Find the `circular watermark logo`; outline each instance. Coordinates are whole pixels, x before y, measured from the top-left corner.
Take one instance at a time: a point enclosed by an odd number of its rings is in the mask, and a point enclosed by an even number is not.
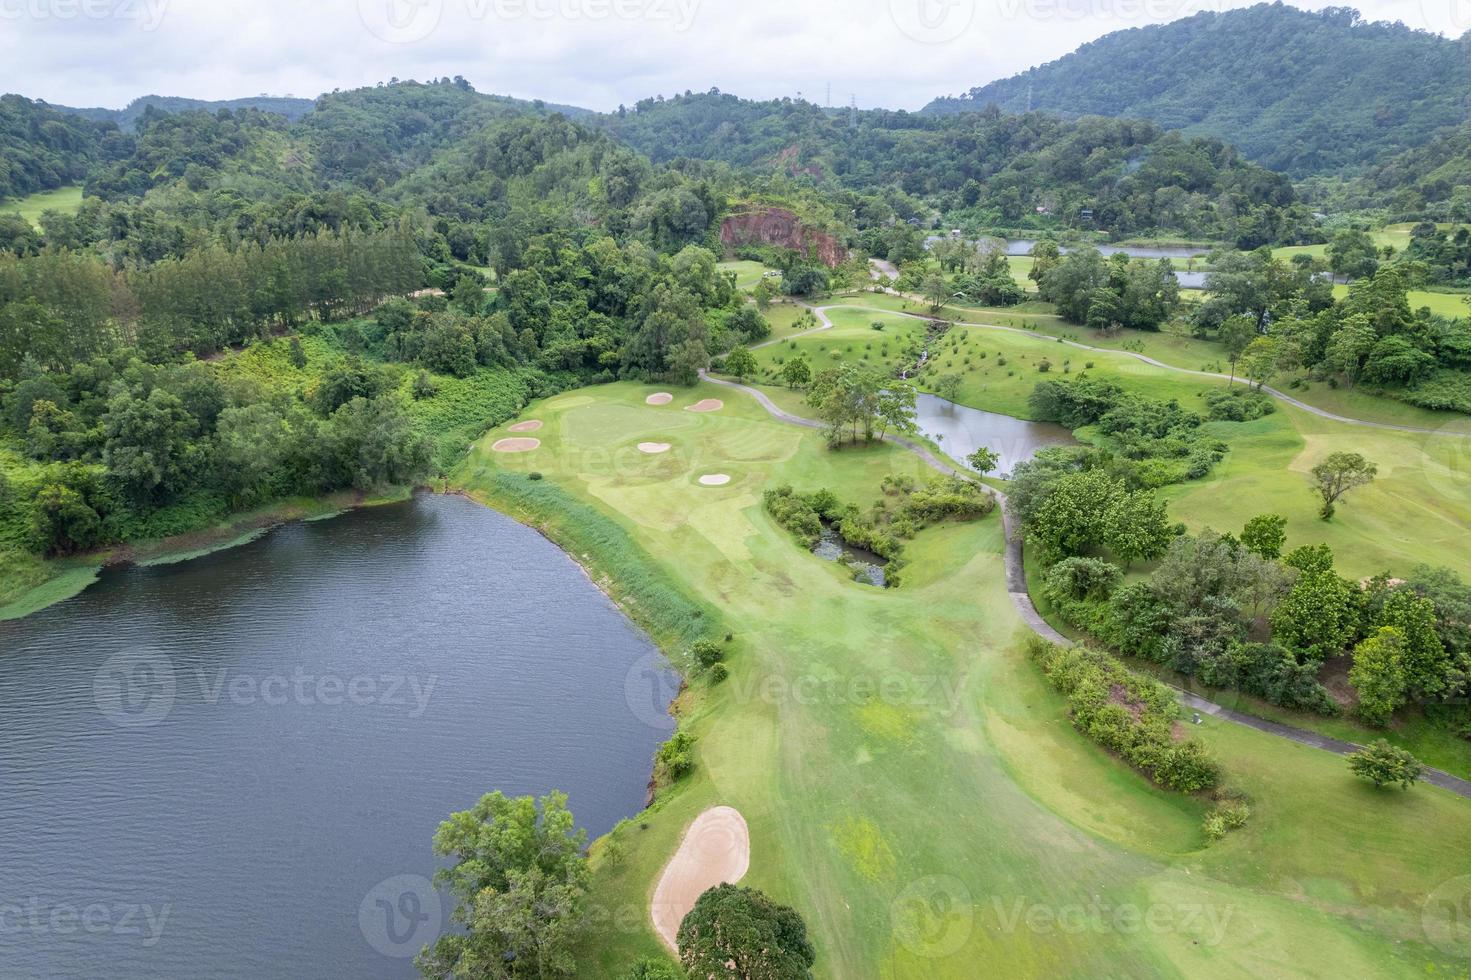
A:
[[[630,710],[639,721],[653,728],[666,730],[673,726],[668,706],[679,693],[680,679],[658,652],[651,650],[638,658],[625,675],[625,700]]]
[[[949,875],[932,875],[914,881],[895,898],[890,907],[891,922],[897,940],[905,949],[920,957],[939,959],[954,955],[964,948],[972,933],[974,922],[972,896],[964,882]]]
[[[1471,504],[1471,435],[1452,424],[1446,424],[1433,435],[1421,435],[1423,452],[1420,458],[1424,483],[1431,489],[1439,500],[1459,508]]]
[[[423,947],[438,938],[442,923],[441,898],[430,880],[420,875],[404,874],[388,878],[374,886],[364,897],[358,910],[358,922],[361,933],[372,948],[384,956],[397,959],[408,959],[418,954]]]
[[[1471,875],[1463,875],[1444,882],[1431,893],[1422,908],[1422,928],[1428,941],[1439,950],[1452,956],[1471,958]]]
[[[395,44],[408,44],[422,41],[435,31],[439,24],[443,13],[443,0],[358,0],[358,10],[360,21],[369,32],[384,42]]]
[[[112,655],[95,671],[93,679],[93,700],[99,711],[110,721],[122,728],[146,728],[156,725],[167,717],[173,706],[176,694],[176,679],[172,661],[161,652],[147,648],[130,648]]]
[[[1456,32],[1464,32],[1471,28],[1471,0],[1421,0],[1421,6],[1424,22],[1421,26],[1433,31],[1450,31],[1454,37]]]
[[[926,44],[943,44],[957,39],[970,27],[975,15],[975,0],[888,0],[891,19],[901,32],[915,41]]]

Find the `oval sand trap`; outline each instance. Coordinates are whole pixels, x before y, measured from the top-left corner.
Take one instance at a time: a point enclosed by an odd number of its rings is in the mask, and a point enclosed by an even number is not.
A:
[[[659,454],[667,452],[671,449],[671,445],[666,443],[648,442],[638,443],[638,449],[645,454]]]
[[[508,427],[508,431],[513,432],[530,432],[539,430],[543,425],[542,420],[530,420],[514,424]]]
[[[728,485],[731,481],[731,477],[727,474],[707,474],[700,477],[698,481],[701,485],[713,487]]]
[[[716,399],[705,399],[687,407],[686,410],[694,412],[711,412],[721,410],[724,406],[723,401]]]
[[[498,441],[491,446],[492,450],[499,453],[515,453],[528,452],[539,448],[540,441],[533,438],[507,438]]]
[[[662,392],[649,395],[646,399],[646,404],[651,405],[666,405],[673,401],[673,394]]]
[[[651,916],[657,933],[671,951],[675,951],[678,928],[701,894],[722,883],[738,883],[749,869],[750,844],[747,824],[739,812],[729,806],[716,806],[699,815],[689,827],[678,850],[665,868],[656,888],[651,906]]]

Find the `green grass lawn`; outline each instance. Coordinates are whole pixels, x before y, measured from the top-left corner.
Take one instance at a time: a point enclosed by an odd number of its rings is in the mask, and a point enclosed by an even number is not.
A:
[[[40,228],[39,219],[46,210],[54,210],[66,212],[76,212],[82,200],[82,187],[72,186],[38,193],[17,199],[0,199],[0,213],[19,213],[35,227]]]
[[[817,946],[819,977],[973,977],[980,962],[997,975],[1411,976],[1452,967],[1420,932],[1421,905],[1442,880],[1471,871],[1471,804],[1429,787],[1373,794],[1350,777],[1340,758],[1213,722],[1200,732],[1257,809],[1250,826],[1223,844],[1206,849],[1199,830],[1204,802],[1161,791],[1071,730],[1057,695],[1020,651],[1018,619],[1005,593],[999,519],[933,528],[910,544],[905,588],[887,591],[859,585],[801,549],[763,512],[760,491],[786,481],[804,490],[826,485],[860,504],[872,500],[884,474],[924,475],[918,459],[889,445],[827,451],[819,433],[779,424],[743,394],[710,386],[680,391],[668,408],[644,405],[650,386],[619,384],[564,394],[532,405],[522,415],[543,420],[540,449],[513,457],[488,451],[505,429],[490,431],[455,476],[459,484],[488,497],[533,470],[614,522],[666,583],[678,583],[698,602],[719,609],[733,633],[727,682],[713,689],[698,678],[684,697],[684,725],[697,736],[695,773],[619,834],[617,861],[603,843],[594,848],[596,928],[581,946],[580,976],[614,976],[636,955],[658,953],[646,910],[655,879],[691,818],[716,802],[738,807],[751,825],[753,860],[746,881],[802,911]],[[1047,915],[1080,916],[1097,903],[1153,912],[1154,927],[1059,928]],[[725,410],[700,416],[680,409],[703,396],[724,399]],[[734,477],[729,487],[701,487],[696,477],[714,471]],[[635,448],[639,441],[670,442],[670,453],[646,457]]]
[[[736,276],[737,289],[746,290],[753,289],[770,269],[760,262],[748,260],[719,262],[716,267],[723,272],[734,272]]]
[[[1471,307],[1467,303],[1468,294],[1435,292],[1420,290],[1410,290],[1407,295],[1410,308],[1416,310],[1422,307],[1427,307],[1434,313],[1451,318],[1463,318],[1471,315]],[[1333,294],[1336,299],[1343,299],[1349,294],[1349,285],[1334,285]]]
[[[778,340],[786,338],[798,332],[797,322],[802,315],[807,312],[806,308],[789,301],[773,302],[762,314],[770,323],[772,330],[770,338]],[[802,330],[811,329],[803,326]]]

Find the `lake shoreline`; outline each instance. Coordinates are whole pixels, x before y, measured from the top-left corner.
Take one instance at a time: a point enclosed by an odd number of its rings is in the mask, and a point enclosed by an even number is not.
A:
[[[406,501],[417,488],[402,486],[385,488],[373,494],[357,491],[343,491],[318,497],[289,498],[246,511],[236,512],[217,524],[165,538],[117,544],[83,554],[43,560],[52,575],[0,605],[0,622],[21,619],[76,596],[92,584],[104,569],[133,565],[148,566],[182,562],[244,545],[279,527],[299,521],[328,519],[356,509]]]

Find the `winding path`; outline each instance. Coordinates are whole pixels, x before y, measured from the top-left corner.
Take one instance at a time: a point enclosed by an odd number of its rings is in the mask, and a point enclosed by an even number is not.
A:
[[[1016,532],[1006,494],[990,487],[1000,503],[1005,537],[1005,570],[1008,593],[1019,616],[1031,630],[1050,642],[1071,647],[1074,642],[1049,625],[1035,607],[1028,591],[1024,568],[1022,536]],[[1178,697],[1183,704],[1201,713],[1342,756],[1359,751],[1363,746],[1236,711],[1175,687]],[[701,380],[741,391],[751,396],[773,417],[785,423],[815,429],[824,428],[820,422],[787,412],[759,389],[737,382],[711,377],[701,370]],[[932,468],[947,475],[965,475],[921,443],[901,436],[888,435],[883,438],[913,452]],[[1471,800],[1471,782],[1443,771],[1426,767],[1423,777],[1425,781]]]

